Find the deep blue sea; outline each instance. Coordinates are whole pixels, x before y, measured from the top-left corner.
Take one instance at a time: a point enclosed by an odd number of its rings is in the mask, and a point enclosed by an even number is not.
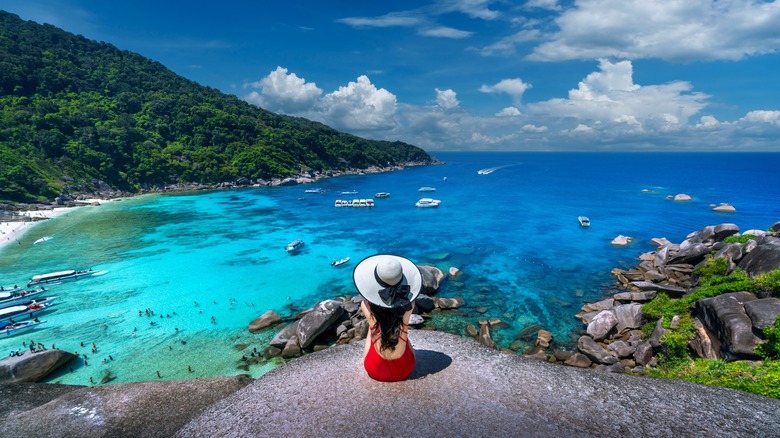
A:
[[[742,229],[765,229],[780,219],[780,154],[435,153],[446,164],[411,168],[397,172],[326,179],[307,186],[272,187],[142,196],[77,209],[31,228],[17,244],[0,250],[0,284],[21,284],[34,274],[69,269],[109,270],[105,275],[50,287],[50,295],[60,296],[57,309],[41,318],[48,321],[32,332],[0,340],[0,353],[4,355],[31,340],[88,355],[88,364],[74,362],[46,380],[53,383],[88,384],[91,376],[96,383],[109,371],[117,383],[161,379],[183,379],[243,374],[258,377],[276,365],[272,363],[241,369],[241,355],[263,350],[275,332],[248,333],[247,323],[270,308],[286,317],[323,299],[356,294],[350,275],[357,260],[375,253],[394,253],[447,270],[457,266],[464,274],[443,284],[439,296],[465,298],[467,305],[457,311],[437,313],[427,324],[458,335],[481,318],[500,318],[509,325],[493,334],[499,345],[506,348],[523,329],[537,324],[552,332],[557,344],[572,345],[583,327],[574,316],[583,303],[602,299],[613,286],[610,269],[634,267],[640,254],[655,249],[648,240],[660,236],[679,243],[688,233],[717,223],[735,223]],[[371,197],[379,191],[391,192],[390,198],[375,199],[375,208],[334,208],[334,200]],[[283,247],[292,239],[303,239],[307,245],[299,255],[290,256]],[[442,200],[439,208],[417,209],[413,203],[423,196]],[[714,213],[709,204],[733,203],[737,213]],[[610,240],[622,234],[636,239],[627,247],[613,247]],[[692,195],[691,202],[673,202],[666,197],[680,193]],[[350,264],[332,268],[331,260],[351,256]],[[581,228],[577,216],[588,215],[593,226]],[[322,194],[303,193],[314,186],[324,189]],[[435,192],[419,193],[421,186],[435,187]],[[358,195],[340,196],[344,190],[358,190]],[[33,245],[42,236],[52,236],[49,241]],[[498,168],[485,175],[478,170]]]

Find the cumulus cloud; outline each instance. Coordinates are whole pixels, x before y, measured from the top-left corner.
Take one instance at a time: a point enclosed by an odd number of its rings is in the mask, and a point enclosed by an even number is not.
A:
[[[310,108],[319,98],[323,90],[317,87],[315,83],[307,83],[304,78],[300,78],[294,73],[288,73],[287,68],[278,67],[259,81],[249,83],[244,87],[259,89],[251,92],[244,97],[245,100],[272,111],[290,114]]]
[[[515,107],[510,106],[503,109],[500,112],[496,113],[497,118],[498,117],[513,117],[520,116],[521,114],[520,110]]]
[[[436,88],[436,101],[438,106],[442,108],[447,109],[458,108],[459,104],[456,93],[451,89],[443,90]]]
[[[763,124],[776,125],[780,126],[780,111],[775,111],[757,110],[749,112],[745,117],[743,117],[740,121],[752,123]]]
[[[532,87],[531,85],[524,82],[518,78],[512,79],[504,79],[493,85],[482,85],[478,90],[485,93],[505,93],[511,96],[517,102],[521,101],[522,96],[526,90]]]
[[[711,60],[738,60],[751,55],[777,52],[780,41],[780,2],[760,2],[752,0],[694,0],[663,2],[651,2],[643,0],[577,0],[574,6],[563,11],[555,20],[558,29],[549,36],[549,40],[534,49],[528,59],[548,61],[610,57],[625,59],[656,58],[672,61]]]
[[[635,128],[641,126],[647,129],[672,129],[682,123],[687,123],[688,119],[707,105],[708,95],[692,91],[692,84],[680,81],[659,85],[641,86],[633,83],[633,68],[630,61],[612,62],[602,59],[599,64],[599,71],[591,73],[579,84],[577,89],[570,89],[568,99],[558,98],[526,105],[529,113],[585,121],[591,120],[607,124],[631,125]]]
[[[349,82],[347,86],[342,86],[337,90],[324,96],[319,105],[322,115],[333,127],[350,131],[356,131],[392,128],[395,124],[393,117],[396,111],[397,100],[395,95],[384,89],[376,87],[366,75],[360,75],[355,82]]]

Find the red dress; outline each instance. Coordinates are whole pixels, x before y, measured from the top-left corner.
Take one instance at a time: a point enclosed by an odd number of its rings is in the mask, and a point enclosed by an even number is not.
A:
[[[396,359],[385,359],[378,354],[377,349],[377,343],[380,332],[374,330],[378,327],[375,325],[369,329],[372,339],[372,343],[364,360],[364,366],[369,376],[376,380],[386,382],[391,382],[403,380],[411,374],[415,366],[416,360],[414,353],[408,344],[400,357]],[[399,340],[408,343],[408,340],[404,337],[399,336]],[[402,334],[408,334],[405,330],[401,329]]]

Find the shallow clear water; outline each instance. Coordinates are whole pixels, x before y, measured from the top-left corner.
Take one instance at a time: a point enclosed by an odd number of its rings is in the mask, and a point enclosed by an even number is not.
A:
[[[49,287],[61,299],[39,330],[0,340],[0,353],[16,349],[29,340],[88,355],[88,365],[75,362],[46,381],[88,385],[90,376],[97,382],[109,371],[114,378],[111,383],[158,379],[180,379],[242,374],[258,377],[273,367],[275,363],[244,365],[240,355],[263,350],[275,332],[248,333],[247,323],[270,308],[286,317],[323,299],[355,294],[350,273],[358,260],[378,252],[394,253],[447,270],[453,265],[465,273],[444,283],[439,296],[462,296],[468,304],[457,311],[436,314],[429,324],[457,335],[480,318],[499,317],[509,325],[493,334],[500,346],[508,346],[524,328],[537,324],[552,332],[558,344],[573,344],[582,326],[574,316],[584,302],[601,299],[611,286],[610,269],[635,265],[640,254],[654,249],[648,239],[665,236],[674,242],[707,225],[729,222],[746,229],[764,229],[780,219],[780,154],[618,154],[440,153],[445,165],[411,168],[398,172],[322,180],[314,184],[326,190],[324,194],[304,194],[305,186],[230,190],[139,197],[80,208],[34,227],[16,244],[0,251],[0,284],[21,284],[34,274],[67,269],[109,270],[102,276]],[[334,208],[341,190],[358,190],[345,198],[371,197],[378,191],[390,191],[391,197],[377,200],[374,208]],[[416,209],[413,203],[423,196],[442,200],[440,208]],[[292,256],[284,251],[285,244],[298,238],[307,242],[302,253]],[[708,205],[723,202],[733,203],[738,213],[713,213]],[[619,234],[635,237],[635,242],[620,249],[609,244]],[[682,204],[665,198],[678,193],[688,193],[694,200]],[[593,225],[586,229],[578,226],[577,215],[589,216]],[[330,261],[348,255],[350,263],[332,268]],[[436,187],[435,193],[418,193],[421,186]],[[482,176],[477,170],[505,166]],[[42,236],[54,237],[45,243],[31,244]]]

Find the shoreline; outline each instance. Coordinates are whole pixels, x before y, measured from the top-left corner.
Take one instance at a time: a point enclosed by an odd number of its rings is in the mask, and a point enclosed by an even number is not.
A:
[[[100,202],[104,202],[107,200],[91,199],[84,202],[90,202],[82,205],[63,207],[53,207],[48,210],[32,210],[20,212],[18,217],[22,220],[12,221],[7,220],[0,223],[0,252],[9,246],[15,243],[21,245],[20,239],[34,226],[39,223],[56,218],[71,211],[75,208],[92,205],[99,205]]]

